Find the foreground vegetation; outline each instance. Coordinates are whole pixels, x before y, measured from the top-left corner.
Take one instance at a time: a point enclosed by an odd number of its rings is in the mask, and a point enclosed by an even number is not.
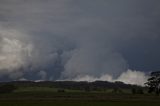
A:
[[[126,85],[121,87],[116,85],[116,87],[112,87],[103,85],[103,87],[101,86],[85,86],[89,84],[82,84],[83,86],[84,87],[80,88],[79,83],[74,83],[72,86],[67,82],[59,83],[54,84],[48,83],[49,84],[43,83],[32,83],[25,82],[21,83],[21,82],[16,83],[14,82],[10,83],[9,82],[10,86],[4,86],[6,87],[10,87],[14,88],[13,92],[3,93],[0,94],[0,106],[129,106],[127,105],[134,106],[141,106],[143,105],[148,106],[152,105],[153,106],[160,106],[160,97],[154,94],[149,94],[147,93],[147,89],[142,87]],[[4,83],[0,85],[3,87]],[[13,83],[14,87],[10,85]]]
[[[127,105],[134,106],[143,106],[141,105],[150,106],[160,106],[160,97],[153,95],[149,95],[145,94],[141,95],[135,94],[137,95],[125,94],[117,94],[99,93],[89,93],[83,92],[85,93],[76,92],[72,93],[70,92],[66,93],[48,92],[22,92],[20,93],[16,93],[4,94],[0,95],[0,106],[107,106],[129,106]]]
[[[22,100],[24,101],[1,101],[0,105],[3,106],[144,106],[142,105],[149,106],[159,106],[160,104],[160,103],[150,102],[136,102],[128,101],[130,102],[114,101],[30,101],[24,100],[26,101]]]

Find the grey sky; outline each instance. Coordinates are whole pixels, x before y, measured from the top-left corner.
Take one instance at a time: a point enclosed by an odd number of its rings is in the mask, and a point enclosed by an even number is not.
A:
[[[160,69],[160,29],[160,0],[0,0],[0,41],[1,45],[0,54],[0,70],[0,77],[8,76],[8,78],[15,79],[23,78],[36,79],[40,77],[39,73],[44,74],[45,72],[45,79],[52,80],[57,79],[74,78],[78,76],[90,75],[92,76],[99,77],[104,74],[108,74],[117,77],[128,69],[137,70],[147,72]],[[16,63],[10,66],[14,61]]]

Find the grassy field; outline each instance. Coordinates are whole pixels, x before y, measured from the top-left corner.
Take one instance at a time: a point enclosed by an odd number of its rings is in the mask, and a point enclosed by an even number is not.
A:
[[[146,102],[130,102],[114,101],[30,101],[24,100],[26,101],[22,100],[24,101],[1,101],[0,105],[3,106],[159,106],[160,104],[160,103],[150,102],[144,103]]]
[[[34,88],[30,87],[25,89],[23,88],[21,88],[13,93],[5,94],[0,94],[0,106],[160,106],[160,97],[152,94],[137,94],[135,95],[127,93],[116,94],[112,93],[104,92],[89,92],[69,90],[65,92],[57,92],[57,89],[45,88]]]
[[[132,88],[128,89],[122,89],[118,88],[118,90],[112,89],[111,88],[87,91],[86,90],[66,89],[62,89],[65,91],[61,92],[62,88],[58,88],[51,86],[43,86],[45,87],[39,86],[32,86],[28,85],[30,86],[18,86],[14,92],[10,93],[1,93],[0,96],[0,106],[160,106],[160,97],[155,95],[156,94],[149,94],[147,93],[147,89],[143,89],[143,94],[132,94]]]

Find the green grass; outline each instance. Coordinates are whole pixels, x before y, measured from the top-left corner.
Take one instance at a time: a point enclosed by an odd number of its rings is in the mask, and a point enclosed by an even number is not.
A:
[[[61,93],[57,92],[58,88],[36,87],[22,87],[18,89],[13,93],[5,94],[0,94],[0,106],[160,106],[160,97],[153,94],[144,94],[140,95],[136,94],[136,95],[131,94],[130,90],[128,89],[123,89],[123,93],[115,93],[111,92],[114,90],[110,89],[103,91],[96,91],[88,92],[77,90],[70,90],[66,89],[65,91],[67,92],[63,92]]]
[[[18,88],[15,92],[35,92],[33,91],[37,92],[35,91],[46,92],[44,91],[49,92],[56,92],[58,90],[56,88],[42,87],[22,87]]]
[[[47,87],[20,87],[15,91],[13,92],[56,92],[61,88]],[[65,89],[66,92],[85,92],[81,90],[75,90]]]
[[[158,102],[145,102],[137,101],[139,102],[127,101],[128,102],[120,101],[64,101],[66,100],[60,101],[50,101],[44,100],[46,101],[40,100],[42,101],[38,100],[40,101],[31,101],[25,100],[17,101],[13,101],[9,100],[11,101],[0,101],[0,105],[3,106],[160,106],[160,103]]]

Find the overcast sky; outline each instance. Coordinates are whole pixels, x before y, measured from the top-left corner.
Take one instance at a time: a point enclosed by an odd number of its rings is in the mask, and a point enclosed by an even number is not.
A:
[[[153,71],[160,70],[160,0],[0,0],[0,80],[9,79],[16,80],[20,79],[47,80],[68,79],[72,79],[86,75],[100,78],[104,74],[110,75],[115,78],[116,78],[128,70],[135,70],[146,73]]]

